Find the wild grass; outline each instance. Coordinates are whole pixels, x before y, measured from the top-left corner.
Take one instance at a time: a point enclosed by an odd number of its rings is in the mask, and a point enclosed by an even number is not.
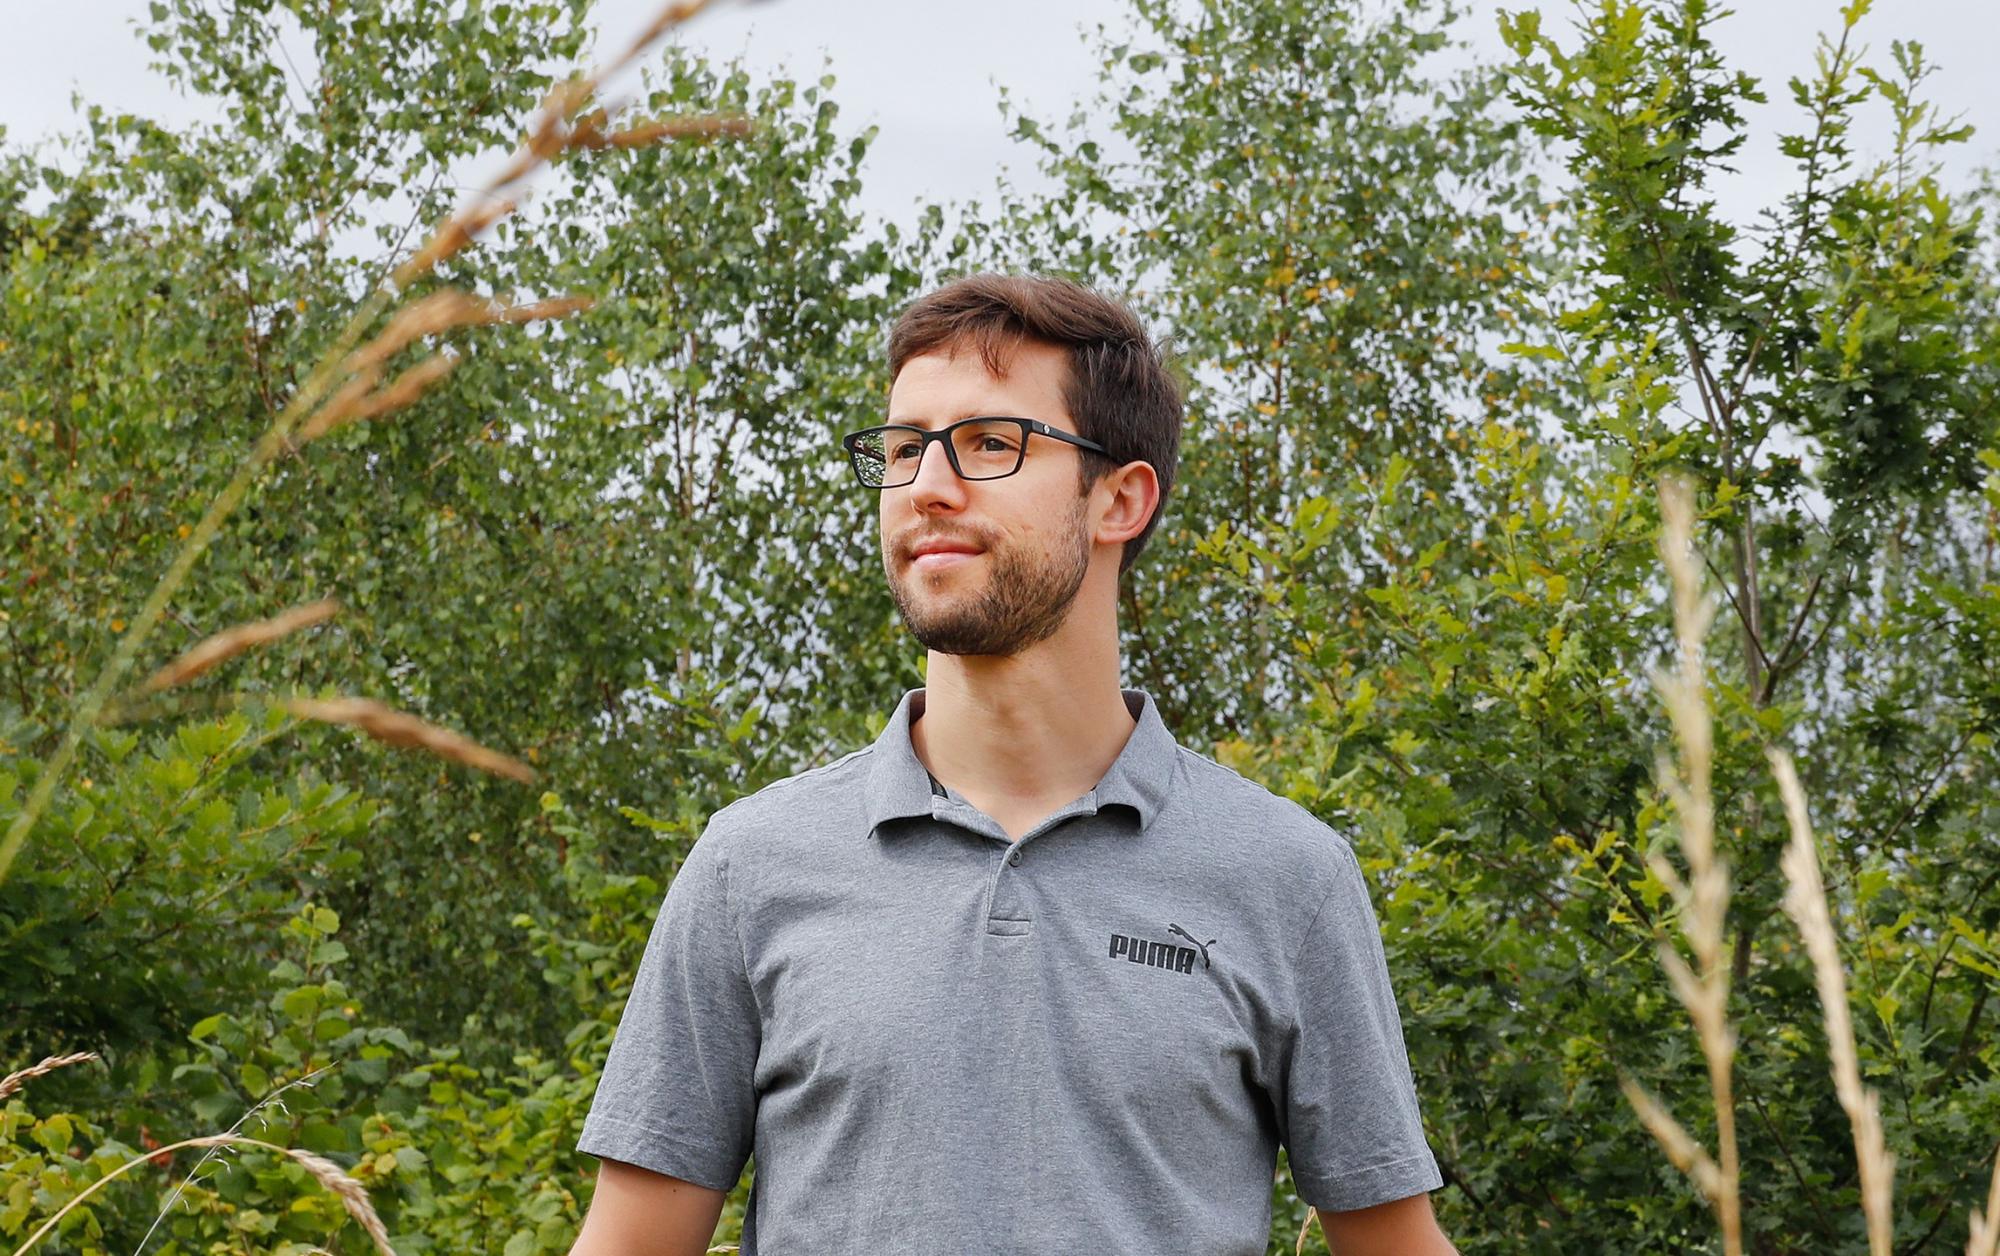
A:
[[[1717,1121],[1719,1151],[1714,1159],[1628,1078],[1620,1082],[1639,1115],[1677,1166],[1689,1175],[1717,1212],[1728,1256],[1742,1254],[1738,1149],[1735,1135],[1732,1072],[1736,1041],[1725,1014],[1730,978],[1723,927],[1731,887],[1726,863],[1715,850],[1711,780],[1712,738],[1702,644],[1714,615],[1714,602],[1703,597],[1691,546],[1693,511],[1692,493],[1684,483],[1662,484],[1662,557],[1669,572],[1678,650],[1677,668],[1670,673],[1656,669],[1651,679],[1664,698],[1682,753],[1678,771],[1662,752],[1657,769],[1663,786],[1676,805],[1680,843],[1690,871],[1686,880],[1659,854],[1649,855],[1648,865],[1678,903],[1677,922],[1696,959],[1692,969],[1669,938],[1659,938],[1659,955],[1676,992],[1694,1022],[1704,1054]]]
[[[150,694],[186,683],[225,661],[252,648],[331,618],[339,609],[338,599],[326,598],[287,611],[277,616],[236,626],[206,638],[151,675],[140,687],[140,692]]]
[[[1662,1104],[1627,1076],[1620,1083],[1641,1120],[1675,1166],[1688,1175],[1716,1214],[1728,1256],[1743,1252],[1738,1157],[1735,1136],[1731,1073],[1737,1041],[1726,1014],[1729,974],[1722,940],[1730,886],[1727,865],[1715,849],[1711,771],[1713,733],[1702,644],[1715,608],[1704,593],[1694,559],[1694,493],[1686,482],[1671,478],[1660,485],[1662,524],[1660,550],[1671,584],[1678,657],[1674,672],[1654,671],[1652,681],[1664,699],[1680,751],[1678,769],[1662,752],[1658,769],[1663,787],[1675,804],[1679,844],[1689,870],[1685,880],[1657,853],[1647,863],[1676,899],[1678,925],[1696,959],[1692,969],[1665,935],[1659,941],[1661,961],[1696,1029],[1708,1066],[1720,1150],[1713,1157]],[[1826,896],[1805,797],[1790,754],[1774,746],[1766,752],[1785,807],[1791,835],[1780,864],[1788,885],[1782,904],[1799,931],[1811,961],[1828,1044],[1833,1087],[1853,1130],[1860,1194],[1871,1256],[1892,1253],[1894,1156],[1887,1150],[1878,1095],[1861,1081],[1837,926]],[[1972,1209],[1967,1256],[2000,1256],[2000,1153],[1985,1210]]]
[[[339,601],[324,598],[213,634],[156,670],[128,694],[113,698],[153,629],[222,526],[269,463],[347,424],[386,417],[407,408],[455,367],[458,354],[443,347],[383,381],[393,359],[416,343],[457,328],[563,318],[591,308],[593,298],[580,294],[515,305],[448,287],[413,298],[411,289],[516,207],[515,190],[541,167],[569,152],[633,149],[673,139],[742,136],[752,131],[750,120],[730,114],[649,120],[612,130],[610,107],[591,107],[599,84],[640,57],[664,35],[709,7],[712,0],[683,0],[665,5],[621,55],[594,69],[573,73],[550,90],[527,122],[521,142],[498,176],[434,228],[424,242],[360,303],[194,525],[105,663],[72,705],[62,734],[0,842],[0,884],[48,805],[89,728],[139,708],[131,700],[180,687],[238,655],[334,617]],[[525,783],[535,778],[526,764],[464,736],[365,697],[231,695],[231,703],[272,702],[302,720],[346,725],[389,745],[416,749]],[[394,1256],[387,1232],[361,1184],[324,1156],[240,1135],[232,1129],[152,1148],[94,1181],[33,1231],[13,1256],[23,1256],[87,1199],[143,1163],[166,1165],[180,1148],[258,1148],[290,1158],[336,1196],[383,1256]],[[93,1051],[45,1058],[0,1080],[0,1101],[33,1078],[97,1056]],[[291,1085],[309,1084],[309,1078],[294,1078],[244,1114],[244,1120]],[[386,313],[388,321],[364,339]]]
[[[13,862],[73,760],[87,731],[97,723],[178,589],[262,471],[273,459],[347,423],[383,417],[409,406],[456,365],[457,354],[442,348],[382,384],[388,361],[416,341],[454,328],[485,323],[519,323],[567,316],[588,308],[592,298],[577,295],[513,306],[448,287],[410,300],[411,288],[516,208],[518,189],[540,168],[567,152],[638,147],[668,139],[746,134],[752,123],[733,114],[647,121],[608,131],[610,110],[591,106],[599,84],[637,59],[663,35],[707,9],[713,0],[682,0],[664,6],[623,53],[598,68],[573,74],[550,89],[526,125],[521,143],[497,176],[444,220],[356,309],[184,539],[162,577],[120,637],[110,657],[73,703],[62,734],[0,842],[0,884],[4,883]],[[374,707],[333,707],[364,733],[451,757],[477,744],[457,736],[418,735],[414,715],[388,720]],[[177,684],[240,650],[279,637],[266,626],[244,625],[210,639],[207,659],[184,664]],[[487,772],[517,761],[491,751],[458,759]],[[386,312],[390,321],[364,342],[363,337]]]
[[[23,1256],[58,1226],[62,1218],[119,1177],[158,1156],[193,1147],[251,1147],[287,1156],[302,1166],[321,1185],[339,1198],[348,1214],[360,1224],[382,1256],[395,1256],[385,1227],[373,1207],[364,1187],[336,1164],[312,1152],[233,1134],[227,1133],[192,1137],[137,1156],[100,1177],[72,1198],[35,1230],[13,1255]]]
[[[287,1112],[284,1094],[295,1087],[311,1088],[324,1073],[337,1066],[334,1062],[319,1066],[274,1088],[241,1114],[224,1133],[233,1135],[261,1111],[271,1108],[281,1113]],[[134,1252],[134,1256],[141,1256],[159,1226],[205,1166],[220,1152],[226,1149],[227,1144],[217,1144],[208,1148],[203,1155],[175,1185]],[[172,1152],[162,1146],[148,1147],[150,1160],[161,1168],[172,1164]]]
[[[224,1133],[190,1138],[145,1152],[103,1175],[66,1202],[14,1250],[13,1256],[23,1256],[58,1227],[62,1219],[114,1180],[144,1163],[170,1164],[173,1151],[203,1146],[213,1151],[233,1147],[251,1147],[283,1154],[298,1163],[317,1181],[340,1200],[347,1214],[360,1224],[382,1256],[395,1256],[386,1230],[361,1184],[330,1160],[300,1148],[289,1148],[237,1134],[234,1127]],[[0,1079],[0,1101],[18,1092],[26,1081],[75,1063],[100,1058],[97,1052],[84,1052],[49,1058]],[[309,1084],[309,1078],[300,1078],[277,1090],[244,1115],[244,1119],[275,1100],[290,1085]]]

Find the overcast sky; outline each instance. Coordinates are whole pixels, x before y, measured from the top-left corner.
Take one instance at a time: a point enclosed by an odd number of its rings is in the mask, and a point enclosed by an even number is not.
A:
[[[701,18],[685,35],[687,42],[722,56],[742,54],[754,70],[817,76],[823,56],[830,58],[846,127],[881,127],[865,171],[864,207],[906,221],[917,199],[955,200],[983,195],[1003,164],[1024,189],[1042,186],[1027,152],[1006,139],[997,108],[999,84],[1036,117],[1059,122],[1094,88],[1097,64],[1082,33],[1102,24],[1116,31],[1126,20],[1123,0],[1012,0],[1006,4],[942,0],[767,0],[756,5],[725,5]],[[150,55],[133,28],[145,0],[75,0],[61,5],[4,0],[8,38],[0,42],[0,118],[12,145],[68,125],[71,95],[172,122],[201,116],[199,104],[176,96],[146,64]],[[1932,100],[1978,127],[1978,135],[1948,156],[1948,179],[1962,180],[2000,153],[2000,9],[1995,0],[1879,0],[1860,29],[1876,64],[1887,65],[1890,39],[1915,38],[1941,68],[1929,82]],[[1719,189],[1727,209],[1746,216],[1783,193],[1788,171],[1775,152],[1777,132],[1800,127],[1784,80],[1812,71],[1816,32],[1839,22],[1837,0],[1740,0],[1741,12],[1721,22],[1716,34],[1730,63],[1762,79],[1772,102],[1752,114],[1742,177]],[[658,0],[600,0],[596,19],[603,49],[622,47],[655,9]],[[1494,29],[1495,0],[1473,0],[1473,15],[1459,26],[1477,55],[1501,55]],[[1878,152],[1889,134],[1878,106],[1857,139]],[[1544,3],[1550,26],[1566,30],[1567,4]]]

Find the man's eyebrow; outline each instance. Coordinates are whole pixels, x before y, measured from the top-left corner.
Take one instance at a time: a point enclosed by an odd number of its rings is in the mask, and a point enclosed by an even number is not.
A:
[[[899,417],[888,417],[883,420],[884,425],[906,426],[934,430],[966,418],[989,416],[998,412],[988,409],[973,409],[939,422],[934,422],[927,416]]]

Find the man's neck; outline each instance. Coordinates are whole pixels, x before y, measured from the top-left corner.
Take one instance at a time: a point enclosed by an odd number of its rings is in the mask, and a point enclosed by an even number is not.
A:
[[[1092,790],[1120,755],[1136,724],[1122,697],[1115,644],[1107,660],[1085,667],[1055,665],[1054,659],[965,659],[932,653],[926,679],[924,709],[909,731],[917,757],[938,781],[958,792],[1016,838],[1049,813]]]

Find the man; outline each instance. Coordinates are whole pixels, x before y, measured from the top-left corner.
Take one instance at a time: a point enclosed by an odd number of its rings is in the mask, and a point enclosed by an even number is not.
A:
[[[929,652],[925,687],[906,692],[875,744],[741,798],[713,815],[667,892],[578,1147],[603,1161],[578,1256],[701,1253],[711,1240],[724,1196],[756,1153],[742,1252],[805,1256],[904,1252],[1260,1256],[1267,1247],[1276,1147],[1284,1143],[1301,1197],[1317,1207],[1337,1256],[1437,1256],[1454,1251],[1434,1223],[1427,1193],[1442,1183],[1427,1146],[1367,886],[1347,842],[1304,809],[1175,742],[1147,693],[1119,687],[1117,584],[1152,532],[1176,471],[1181,396],[1142,326],[1126,308],[1066,281],[979,274],[918,299],[892,330],[887,423],[843,439],[861,489],[879,494],[883,562],[902,621]]]

